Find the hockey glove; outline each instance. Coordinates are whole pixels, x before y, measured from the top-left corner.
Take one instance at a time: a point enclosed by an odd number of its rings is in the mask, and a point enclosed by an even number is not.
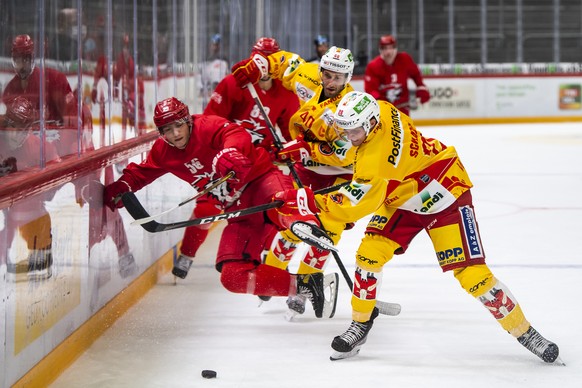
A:
[[[430,94],[426,86],[422,85],[418,87],[416,91],[416,97],[419,98],[421,103],[423,104],[429,101],[430,99]]]
[[[234,76],[239,87],[244,88],[249,83],[255,84],[262,78],[269,74],[269,63],[266,57],[258,53],[256,53],[250,58],[239,62],[233,66],[231,70],[233,75]]]
[[[275,154],[277,162],[285,163],[290,160],[292,163],[302,162],[306,160],[309,160],[311,156],[310,152],[310,148],[308,143],[304,141],[303,136],[299,135],[295,140],[288,142],[284,145],[282,149],[276,150]]]
[[[227,148],[220,151],[214,158],[212,164],[213,170],[217,175],[222,177],[227,175],[232,170],[235,174],[234,178],[229,179],[228,181],[233,189],[237,190],[245,184],[247,183],[246,179],[252,168],[252,161],[244,155],[234,148]]]
[[[119,180],[106,186],[103,193],[103,203],[113,211],[117,208],[123,207],[123,203],[121,199],[122,194],[133,191],[130,186],[126,181]]]
[[[292,224],[297,221],[309,222],[319,225],[314,214],[320,212],[316,205],[313,191],[308,187],[300,189],[289,189],[276,193],[273,197],[273,201],[279,200],[284,202],[282,206],[277,208],[268,210],[267,215],[273,222],[277,226],[282,229],[289,229]]]

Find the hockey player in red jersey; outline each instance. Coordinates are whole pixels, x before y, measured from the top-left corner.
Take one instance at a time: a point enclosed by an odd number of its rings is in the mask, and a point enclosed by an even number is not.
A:
[[[383,35],[379,41],[379,55],[369,62],[365,69],[364,86],[364,90],[378,100],[388,101],[394,105],[405,114],[410,115],[410,93],[408,87],[408,78],[412,79],[417,86],[416,93],[416,97],[423,104],[429,101],[430,95],[428,88],[424,85],[422,76],[417,65],[409,54],[398,51],[396,39],[391,35]]]
[[[313,195],[310,189],[301,190],[296,196],[291,178],[274,166],[265,149],[253,147],[250,135],[239,125],[214,115],[190,115],[187,106],[175,98],[170,98],[157,103],[154,112],[154,122],[160,133],[160,138],[154,143],[145,161],[140,164],[131,163],[116,182],[106,186],[104,193],[104,203],[112,209],[123,206],[120,197],[125,192],[139,190],[164,174],[170,173],[187,182],[198,190],[202,190],[208,182],[234,171],[234,177],[212,191],[216,204],[233,211],[265,203],[275,199],[289,200],[294,204],[262,213],[230,219],[222,234],[216,260],[216,268],[221,274],[221,282],[226,289],[232,292],[268,296],[284,296],[302,294],[310,299],[317,317],[331,317],[335,311],[335,302],[337,286],[337,274],[294,275],[284,270],[261,263],[261,254],[266,236],[267,223],[273,223],[280,230],[288,229],[301,222],[311,225],[318,225],[316,218],[309,210],[314,208]],[[327,302],[323,290],[328,286],[333,287],[332,296]],[[198,213],[208,208],[194,208],[194,217],[206,216]],[[294,203],[287,195],[291,191],[295,197]]]
[[[53,261],[52,253],[51,218],[45,207],[45,202],[52,198],[54,190],[31,198],[22,200],[9,207],[6,213],[6,226],[0,233],[5,234],[6,248],[0,250],[0,262],[6,262],[8,275],[18,281],[27,279],[35,281],[51,278]],[[41,143],[40,138],[31,134],[31,125],[39,119],[31,101],[19,95],[12,100],[0,125],[0,177],[28,169],[39,166],[41,161]],[[10,257],[6,260],[5,256],[18,232],[27,244],[28,254],[26,258]],[[44,155],[46,161],[60,161],[53,143],[46,143]]]
[[[294,140],[286,143],[276,154],[278,160],[282,163],[289,161],[296,163],[294,167],[302,184],[315,190],[335,184],[351,180],[352,166],[355,150],[348,142],[338,141],[332,126],[332,115],[342,97],[354,88],[349,83],[352,77],[354,66],[353,56],[350,50],[333,46],[323,55],[319,64],[307,63],[297,54],[283,51],[278,52],[265,57],[257,54],[236,64],[233,68],[233,73],[239,85],[244,87],[250,82],[254,83],[267,74],[283,81],[284,86],[295,93],[300,99],[302,107],[292,116],[289,130]],[[303,273],[323,272],[329,255],[328,251],[310,247],[300,262],[298,272]],[[296,246],[285,244],[281,241],[275,241],[273,248],[267,255],[265,262],[270,265],[286,268],[295,251]],[[305,299],[300,296],[288,299],[289,317],[304,313]],[[341,234],[335,234],[332,238],[337,243]]]
[[[403,254],[417,234],[424,230],[432,241],[438,262],[443,272],[451,271],[464,290],[480,302],[493,316],[504,330],[508,332],[530,351],[547,363],[560,362],[558,346],[541,336],[526,319],[520,305],[507,286],[495,277],[485,262],[485,255],[474,210],[471,193],[472,183],[454,147],[445,145],[438,140],[424,137],[416,128],[412,120],[389,103],[375,100],[370,94],[352,91],[341,100],[334,116],[338,136],[352,143],[357,149],[353,179],[349,187],[340,189],[336,194],[316,197],[322,224],[328,231],[341,230],[346,222],[353,222],[372,214],[364,236],[356,254],[356,266],[352,299],[352,323],[344,333],[334,338],[332,360],[347,358],[356,355],[364,343],[378,313],[375,307],[384,265],[396,254]]]
[[[249,92],[238,87],[234,77],[231,73],[219,83],[204,111],[204,115],[215,115],[223,117],[242,126],[249,134],[254,145],[272,153],[273,138],[265,120]],[[299,102],[295,94],[283,87],[280,81],[267,76],[260,80],[258,84],[260,88],[259,95],[272,123],[276,123],[284,139],[290,140],[288,126],[290,118],[299,107]],[[185,278],[199,248],[205,240],[208,235],[210,224],[193,226],[186,228],[181,248],[181,252],[172,270],[173,274],[181,278]],[[252,49],[252,53],[260,52],[264,55],[269,55],[280,50],[278,42],[274,39],[264,37],[257,40]],[[215,195],[209,194],[197,200],[197,208],[207,207],[206,214],[217,214],[221,212],[223,207],[215,199]],[[277,231],[274,227],[271,236],[275,235]],[[266,241],[269,246],[270,242],[267,236]]]
[[[43,117],[46,123],[54,122],[57,126],[59,138],[55,143],[57,150],[61,156],[71,153],[71,143],[76,143],[78,122],[77,101],[65,75],[57,70],[44,68],[44,108]],[[35,66],[34,43],[29,35],[19,35],[14,38],[11,51],[13,65],[16,75],[5,87],[2,98],[5,105],[9,106],[16,97],[21,96],[27,99],[37,110],[40,105],[41,95],[40,70]]]
[[[232,70],[240,87],[250,82],[255,83],[266,74],[283,81],[283,85],[294,92],[300,99],[301,105],[298,111],[292,116],[289,130],[294,140],[285,144],[276,154],[278,160],[282,163],[289,161],[296,163],[294,167],[302,184],[316,190],[351,179],[353,162],[355,151],[348,142],[338,141],[333,128],[332,115],[342,97],[354,88],[349,83],[352,77],[354,66],[353,56],[350,50],[333,46],[323,55],[319,64],[307,63],[297,54],[283,51],[278,52],[265,57],[258,54],[235,65]],[[300,262],[298,272],[303,273],[323,272],[329,255],[328,251],[310,247]],[[280,241],[275,241],[272,251],[267,254],[265,263],[282,268],[286,268],[295,250],[296,246],[284,244]],[[289,317],[304,313],[305,299],[300,296],[288,299]],[[341,233],[331,236],[337,244],[340,238]]]

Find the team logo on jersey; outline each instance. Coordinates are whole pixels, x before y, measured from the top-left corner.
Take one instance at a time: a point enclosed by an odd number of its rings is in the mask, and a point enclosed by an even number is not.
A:
[[[357,205],[360,201],[371,188],[372,186],[368,184],[360,184],[352,181],[348,186],[343,186],[338,192],[342,194],[348,198],[353,206]]]
[[[329,156],[333,154],[334,152],[332,148],[329,143],[325,142],[321,142],[319,143],[318,144],[318,148],[322,155],[327,156]]]
[[[262,143],[266,136],[260,132],[258,132],[267,128],[259,122],[252,118],[244,120],[235,120],[235,122],[243,127],[251,136],[253,144],[258,144]]]
[[[332,194],[328,197],[330,198],[332,202],[339,204],[337,205],[341,205],[343,204],[343,200],[344,196],[341,194]]]

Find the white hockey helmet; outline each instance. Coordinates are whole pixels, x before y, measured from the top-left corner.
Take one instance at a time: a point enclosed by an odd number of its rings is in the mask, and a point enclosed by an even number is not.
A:
[[[346,84],[351,80],[353,73],[354,67],[354,63],[353,56],[350,50],[333,46],[321,57],[319,68],[319,73],[324,69],[335,72],[340,73],[347,74],[346,80]]]
[[[380,108],[378,103],[373,96],[367,93],[357,91],[353,91],[346,94],[339,103],[334,116],[335,125],[338,130],[348,130],[363,127],[367,137],[370,132],[380,121]],[[375,123],[371,123],[372,118],[376,120]]]

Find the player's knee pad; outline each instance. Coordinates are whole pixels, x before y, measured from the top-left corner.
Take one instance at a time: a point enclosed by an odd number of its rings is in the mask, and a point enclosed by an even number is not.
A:
[[[382,267],[392,258],[395,251],[400,247],[397,243],[377,234],[367,234],[364,238],[357,251],[356,256],[356,262],[358,267],[374,272],[380,272]]]
[[[478,297],[491,289],[496,280],[487,265],[483,264],[479,265],[474,265],[456,269],[453,271],[455,277],[459,282],[463,289],[474,297]]]

